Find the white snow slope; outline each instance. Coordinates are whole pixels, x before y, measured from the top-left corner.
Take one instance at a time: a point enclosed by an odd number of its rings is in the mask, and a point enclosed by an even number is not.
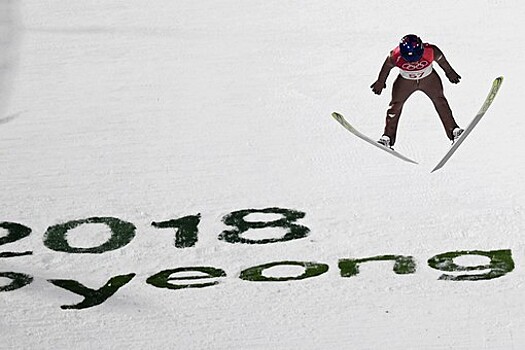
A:
[[[525,46],[521,44],[525,23],[525,3],[516,0],[400,1],[140,0],[2,0],[1,4],[0,227],[0,348],[5,349],[299,349],[522,349],[525,345],[525,252],[524,135],[522,111]],[[429,172],[450,146],[430,100],[422,93],[413,94],[404,108],[395,149],[421,162],[417,165],[405,163],[352,136],[331,118],[331,111],[341,112],[361,131],[374,138],[380,137],[396,71],[392,71],[384,94],[376,97],[370,89],[388,52],[409,32],[439,46],[462,78],[460,85],[450,84],[438,66],[457,123],[465,127],[483,103],[493,79],[502,74],[506,79],[491,109],[443,170]],[[235,230],[224,217],[248,208],[236,218],[249,222],[240,242],[228,242],[220,232]],[[351,259],[392,256],[404,256],[410,268],[393,272],[393,261],[363,262],[351,273]],[[175,244],[176,228],[157,228],[153,223],[172,220],[183,240]],[[287,220],[278,209],[296,210],[302,218]],[[254,282],[253,267],[278,262],[263,270]],[[104,222],[120,222],[117,235]],[[185,272],[168,271],[163,278],[158,272],[188,267]],[[436,255],[442,264],[427,262]],[[209,277],[212,270],[223,277]]]

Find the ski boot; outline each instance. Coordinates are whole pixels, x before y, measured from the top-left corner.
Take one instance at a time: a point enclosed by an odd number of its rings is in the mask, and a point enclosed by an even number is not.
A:
[[[452,144],[454,144],[459,138],[464,131],[465,130],[458,127],[456,127],[453,131],[453,137]]]
[[[380,144],[393,150],[393,148],[390,144],[390,140],[391,141],[389,136],[383,135],[377,142]]]

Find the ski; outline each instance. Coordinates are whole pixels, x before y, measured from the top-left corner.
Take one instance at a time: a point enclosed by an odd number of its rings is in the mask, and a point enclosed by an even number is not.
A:
[[[487,111],[490,106],[495,98],[498,91],[503,81],[503,77],[501,76],[494,80],[491,89],[480,110],[479,111],[458,139],[454,143],[449,150],[439,162],[431,172],[438,170],[443,167],[452,156],[478,123]]]
[[[351,133],[363,140],[396,157],[403,160],[414,164],[418,164],[417,162],[388,147],[384,146],[376,141],[363,134],[356,129],[340,114],[336,112],[332,112],[332,117],[337,121],[347,130]]]

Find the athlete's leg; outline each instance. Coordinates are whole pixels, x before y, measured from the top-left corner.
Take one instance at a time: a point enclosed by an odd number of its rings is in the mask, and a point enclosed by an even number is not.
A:
[[[453,141],[453,130],[458,127],[447,100],[444,95],[443,86],[441,79],[437,73],[434,70],[429,76],[421,80],[419,88],[431,99],[438,114],[441,120],[448,138]]]
[[[399,75],[394,82],[392,89],[392,97],[389,108],[387,111],[386,119],[386,123],[384,131],[384,134],[390,138],[391,147],[395,143],[396,139],[397,127],[404,103],[413,92],[416,91],[417,86],[415,81],[406,79]]]

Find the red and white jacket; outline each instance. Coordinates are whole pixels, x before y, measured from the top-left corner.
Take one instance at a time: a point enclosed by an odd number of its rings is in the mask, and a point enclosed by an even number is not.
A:
[[[400,74],[403,78],[411,80],[418,80],[424,78],[432,73],[433,68],[432,64],[434,60],[434,46],[425,42],[424,47],[424,51],[422,56],[420,60],[413,62],[409,62],[404,59],[401,55],[400,48],[396,47],[391,53],[391,62],[400,69]]]

